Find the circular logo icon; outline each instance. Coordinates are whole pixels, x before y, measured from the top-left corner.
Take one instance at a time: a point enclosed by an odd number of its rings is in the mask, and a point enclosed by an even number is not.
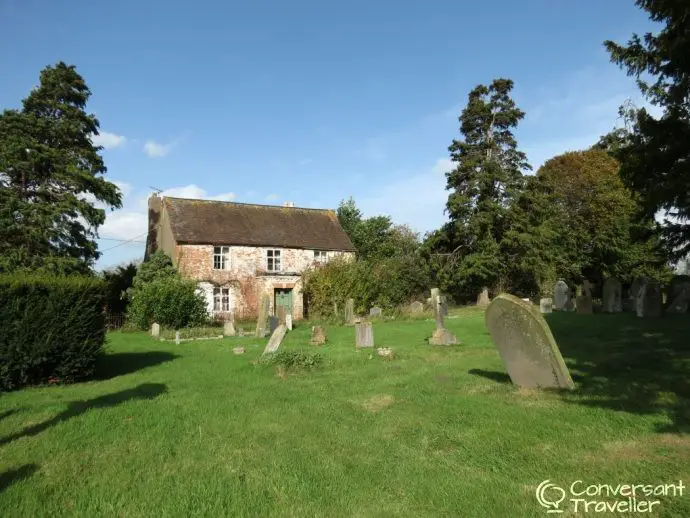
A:
[[[559,508],[561,502],[565,499],[566,493],[562,488],[552,483],[548,480],[544,480],[536,489],[536,497],[539,504],[546,508],[548,513],[560,513],[564,511]]]

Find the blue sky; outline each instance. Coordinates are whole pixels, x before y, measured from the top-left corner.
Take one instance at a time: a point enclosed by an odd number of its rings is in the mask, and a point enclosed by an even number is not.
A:
[[[118,182],[125,196],[123,210],[109,212],[99,245],[104,254],[97,266],[104,267],[143,256],[143,242],[123,244],[111,239],[145,239],[146,199],[153,186],[173,195],[278,204],[292,200],[297,206],[335,208],[341,199],[353,196],[366,215],[385,214],[422,232],[436,228],[445,221],[443,210],[446,199],[444,171],[448,170],[447,145],[459,135],[457,118],[471,88],[501,76],[515,80],[514,98],[527,115],[515,135],[535,168],[553,154],[588,146],[616,124],[617,108],[626,98],[641,101],[634,82],[611,64],[601,42],[607,38],[625,42],[632,33],[653,30],[650,20],[631,0],[543,0],[476,2],[328,1],[178,2],[174,1],[56,2],[29,0],[0,0],[0,71],[0,108],[15,108],[37,82],[40,69],[59,60],[76,65],[94,94],[87,109],[100,119],[108,179]]]

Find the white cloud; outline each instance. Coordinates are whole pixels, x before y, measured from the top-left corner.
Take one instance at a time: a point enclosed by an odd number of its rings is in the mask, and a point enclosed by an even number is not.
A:
[[[121,210],[107,213],[105,222],[99,229],[99,235],[104,238],[128,240],[140,236],[136,239],[144,239],[141,234],[145,234],[147,230],[147,213],[141,212]]]
[[[157,143],[153,140],[147,140],[142,148],[149,158],[157,158],[166,156],[172,149],[176,145],[176,141],[166,144]]]
[[[161,194],[162,196],[166,196],[193,199],[203,199],[221,201],[232,201],[236,199],[236,194],[232,192],[223,193],[215,195],[209,195],[206,190],[194,184],[181,187],[176,187],[164,190]]]
[[[421,232],[429,231],[440,227],[446,220],[444,211],[448,193],[445,189],[446,185],[445,173],[453,168],[452,162],[448,158],[437,159],[433,167],[424,172],[404,178],[398,179],[392,183],[385,186],[372,196],[356,200],[357,204],[366,216],[383,215],[390,215],[394,223],[404,223]]]
[[[101,146],[105,149],[112,149],[124,146],[127,141],[126,137],[105,131],[101,131],[98,135],[92,135],[91,139],[94,145]]]
[[[116,180],[111,180],[111,182],[115,184],[119,189],[122,195],[123,200],[131,194],[133,189],[132,188],[131,184],[124,182]]]

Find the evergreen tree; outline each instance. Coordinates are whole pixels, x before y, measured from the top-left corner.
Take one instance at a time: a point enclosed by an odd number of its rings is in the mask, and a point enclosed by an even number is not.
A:
[[[59,62],[53,67],[49,66],[40,73],[40,85],[33,89],[23,103],[22,110],[5,110],[0,116],[0,272],[27,269],[41,269],[61,273],[86,272],[98,256],[96,243],[97,229],[105,221],[105,210],[93,206],[96,201],[112,207],[120,207],[121,198],[118,188],[103,178],[106,168],[96,146],[91,141],[92,135],[98,134],[99,120],[83,111],[91,93],[83,79],[72,66]]]
[[[436,253],[447,254],[449,268],[446,272],[446,289],[468,293],[476,292],[484,286],[498,288],[504,281],[506,266],[501,257],[501,245],[507,225],[506,217],[510,206],[524,185],[523,171],[530,169],[525,154],[518,150],[513,131],[525,114],[516,105],[509,95],[514,85],[510,79],[496,79],[489,86],[479,85],[470,92],[467,105],[459,118],[463,140],[454,140],[448,149],[455,168],[446,174],[449,195],[446,207],[450,220],[440,231],[431,235],[427,243]]]

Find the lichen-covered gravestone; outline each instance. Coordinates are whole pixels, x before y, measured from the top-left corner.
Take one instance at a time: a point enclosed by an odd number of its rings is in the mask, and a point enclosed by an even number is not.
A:
[[[274,331],[271,335],[270,339],[262,354],[273,353],[279,348],[286,333],[287,329],[285,325],[281,324]]]
[[[313,326],[312,329],[310,343],[312,345],[322,345],[326,343],[327,339],[327,334],[325,328],[321,326]]]
[[[486,307],[489,305],[490,301],[488,288],[485,287],[480,293],[477,298],[477,303],[475,304],[479,307]]]
[[[527,388],[561,388],[574,389],[574,384],[548,325],[536,307],[509,294],[501,294],[494,299],[487,309],[485,316],[486,325],[497,348],[500,356],[512,381],[516,385]]]
[[[638,292],[636,303],[636,313],[638,317],[657,317],[661,315],[662,309],[662,295],[660,286],[655,281],[647,281]]]
[[[373,326],[372,326],[371,322],[363,322],[355,325],[355,342],[356,348],[373,348],[374,346]]]
[[[543,314],[548,314],[552,313],[553,303],[553,302],[551,298],[541,298],[540,301],[540,312]]]
[[[570,297],[570,291],[568,285],[561,279],[555,284],[554,291],[554,309],[557,311],[562,311],[566,309],[565,307]]]
[[[622,312],[622,287],[620,281],[613,277],[605,279],[602,297],[603,301],[602,310],[607,313],[617,313]]]
[[[354,299],[350,298],[345,302],[344,316],[346,325],[354,325]]]
[[[160,326],[158,323],[154,323],[152,324],[151,333],[152,337],[156,338],[160,337]]]
[[[586,279],[583,281],[582,294],[576,298],[576,305],[577,313],[584,314],[593,314],[592,287],[590,282]]]
[[[370,308],[370,316],[373,317],[379,317],[382,315],[382,311],[381,308],[375,306],[375,307]]]
[[[259,313],[256,328],[255,336],[261,338],[265,337],[267,329],[267,322],[269,314],[270,308],[270,296],[266,293],[264,293],[261,298],[259,306]]]
[[[410,312],[413,314],[419,314],[423,313],[424,310],[424,306],[422,302],[418,301],[415,301],[410,304]]]

